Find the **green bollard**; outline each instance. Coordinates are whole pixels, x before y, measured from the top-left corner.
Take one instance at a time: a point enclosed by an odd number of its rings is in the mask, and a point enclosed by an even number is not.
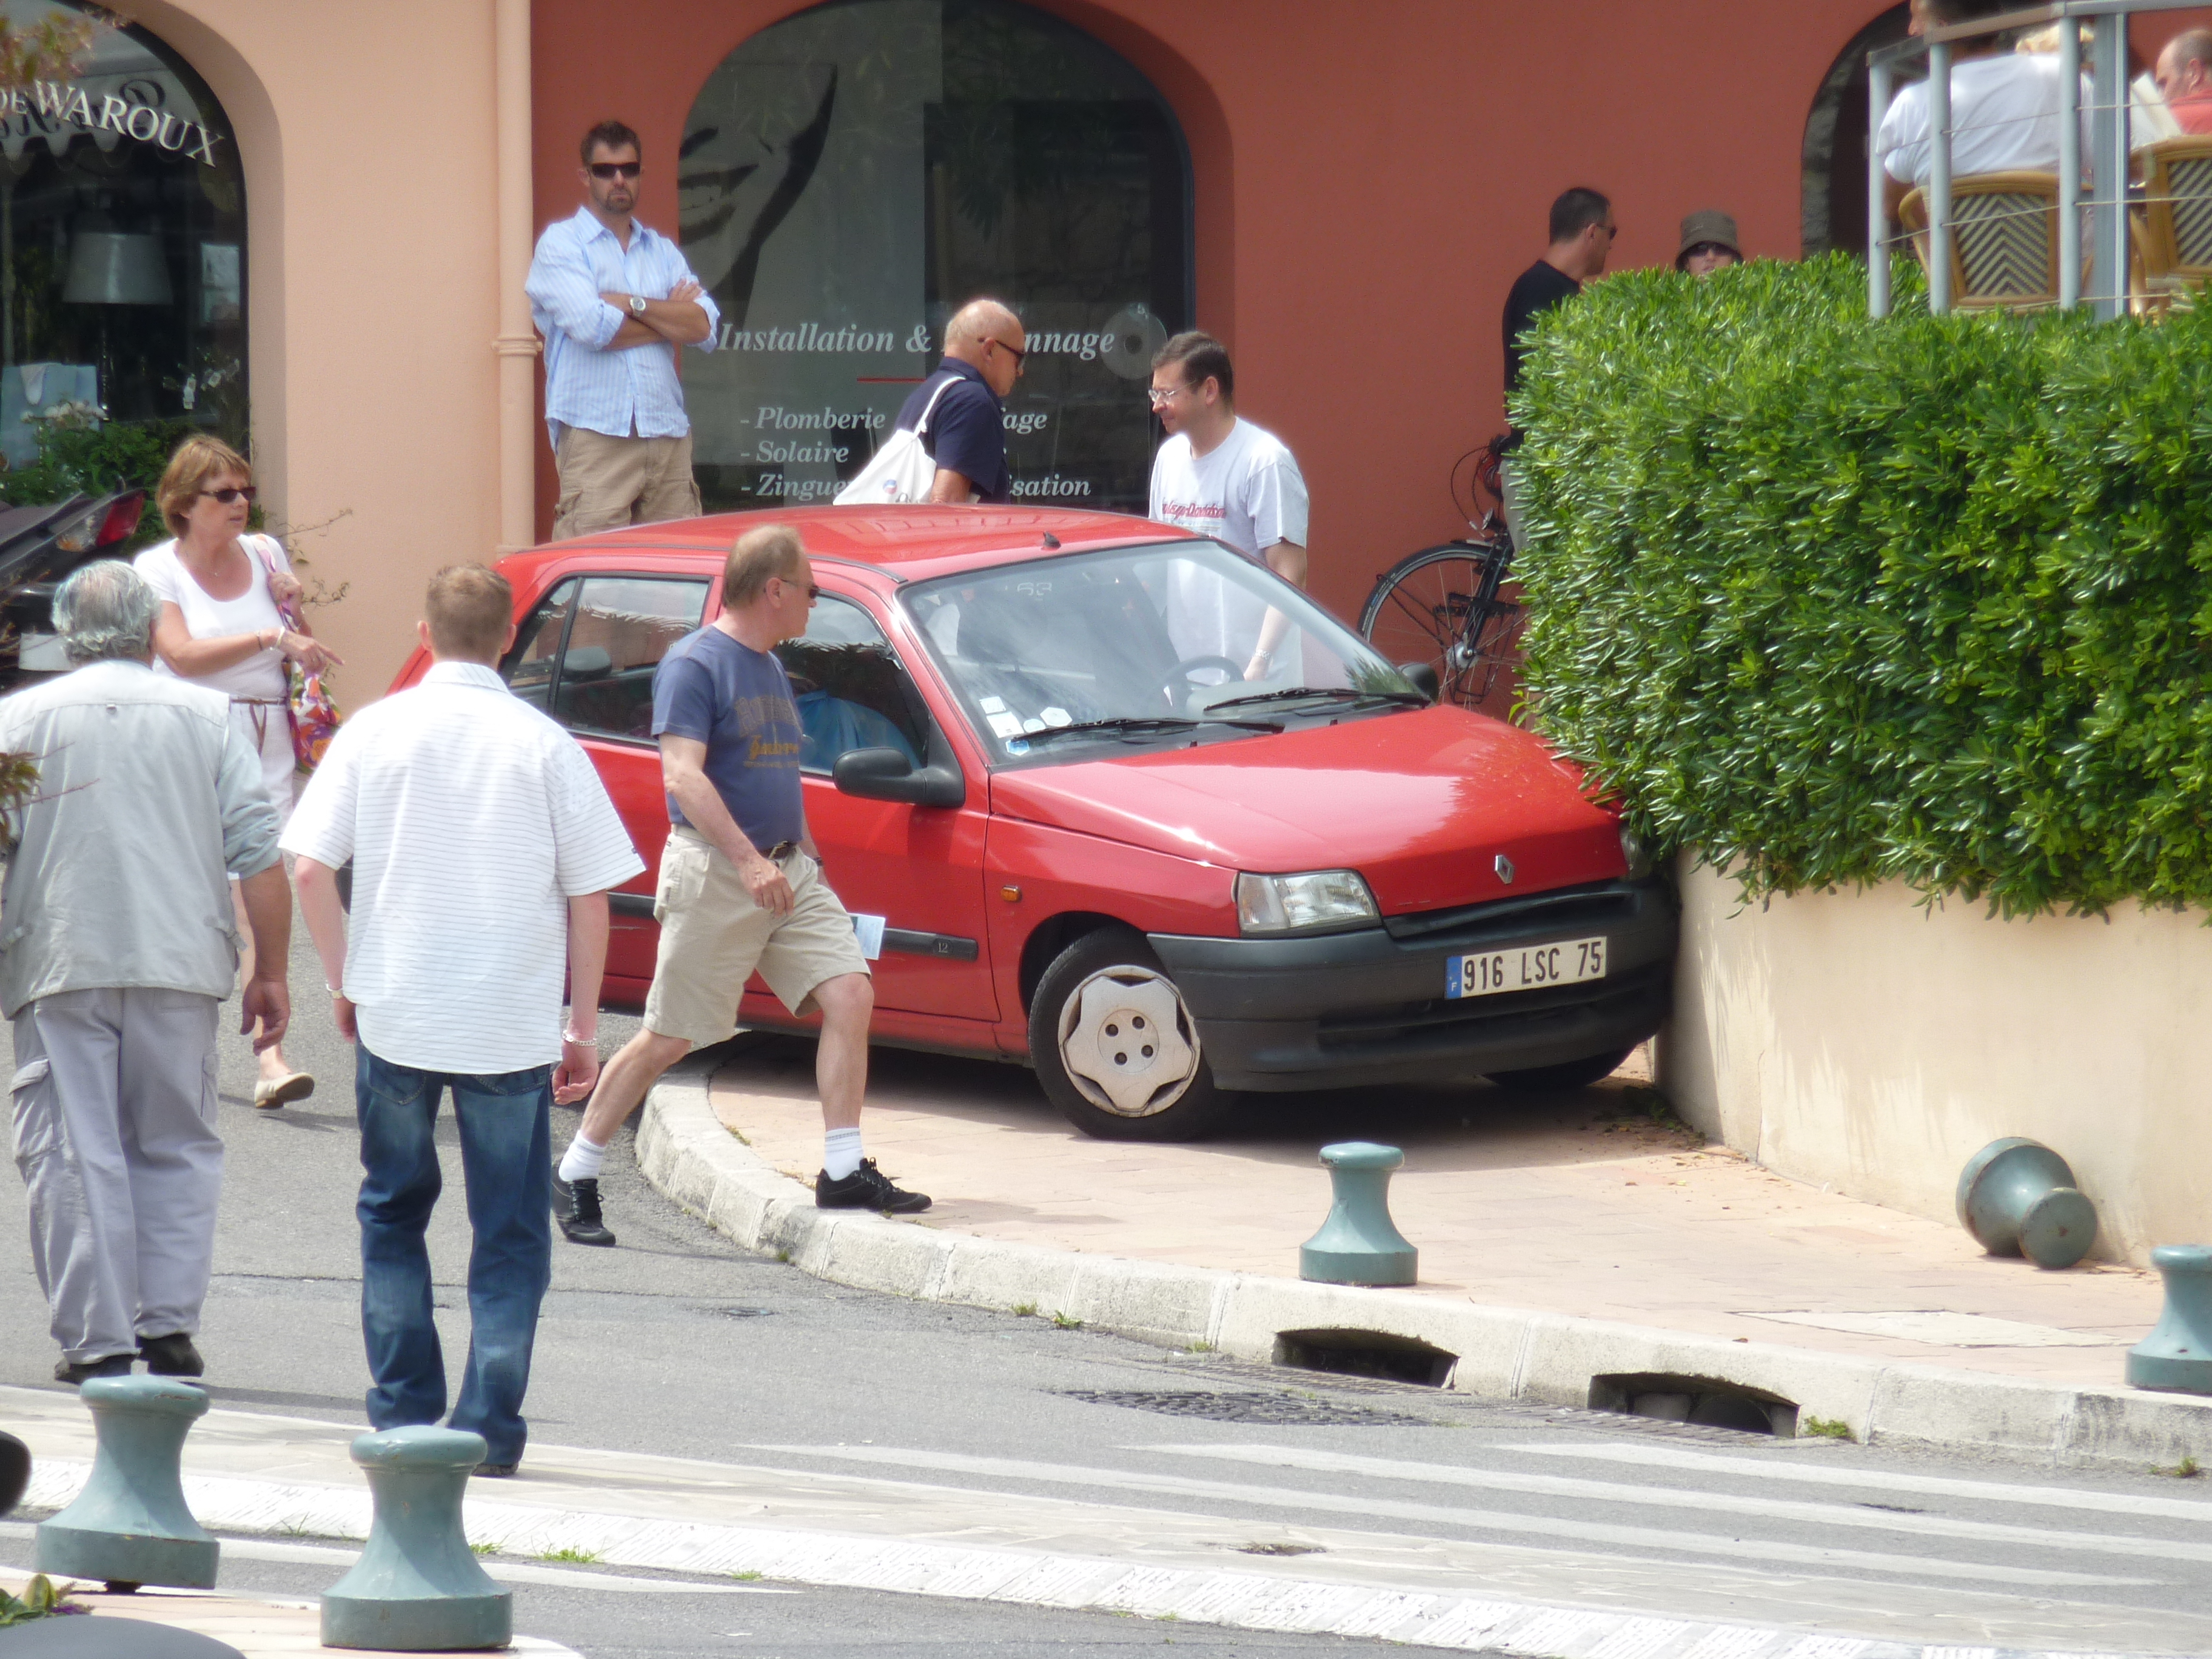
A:
[[[2212,1245],[2160,1246],[2152,1251],[2152,1261],[2164,1280],[2165,1298],[2160,1319],[2148,1337],[2129,1352],[2124,1380],[2136,1388],[2212,1395]]]
[[[2056,1152],[2028,1138],[2008,1138],[1990,1143],[1970,1159],[1962,1170],[1956,1193],[1956,1207],[1961,1223],[1984,1250],[1995,1255],[2022,1255],[2041,1267],[2057,1270],[2076,1265],[2094,1245],[2098,1219],[2093,1202],[2077,1189],[2071,1169]]]
[[[1388,1189],[1391,1173],[1405,1163],[1401,1150],[1373,1143],[1351,1142],[1325,1146],[1319,1154],[1332,1173],[1332,1209],[1317,1233],[1300,1248],[1300,1277],[1305,1280],[1367,1285],[1411,1285],[1417,1279],[1417,1249],[1397,1231],[1388,1210]]]
[[[473,1431],[418,1425],[362,1435],[352,1443],[351,1455],[364,1469],[374,1499],[372,1530],[357,1563],[323,1598],[321,1627],[324,1646],[408,1651],[493,1649],[507,1646],[512,1637],[512,1594],[486,1575],[466,1541],[460,1513],[470,1474],[486,1456],[486,1442]]]
[[[71,1504],[36,1528],[35,1566],[39,1571],[107,1583],[112,1589],[151,1584],[208,1589],[216,1583],[220,1544],[193,1519],[181,1491],[180,1452],[192,1423],[209,1409],[209,1397],[201,1389],[179,1381],[146,1375],[87,1379],[79,1397],[94,1415],[97,1440],[94,1465],[84,1489]]]

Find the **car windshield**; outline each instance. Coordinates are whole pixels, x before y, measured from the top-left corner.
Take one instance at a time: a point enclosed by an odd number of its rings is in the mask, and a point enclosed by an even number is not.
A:
[[[1213,541],[1181,541],[1044,559],[915,585],[901,598],[996,764],[1066,757],[1101,744],[1188,744],[1271,732],[1308,715],[1338,719],[1425,702],[1394,667],[1305,595],[1264,567]]]

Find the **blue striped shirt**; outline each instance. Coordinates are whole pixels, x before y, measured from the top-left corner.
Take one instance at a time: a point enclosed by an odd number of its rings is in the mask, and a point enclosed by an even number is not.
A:
[[[673,349],[658,342],[614,351],[606,349],[626,315],[599,297],[608,291],[665,300],[679,282],[697,281],[675,243],[635,221],[628,248],[586,208],[580,207],[574,217],[549,225],[538,242],[526,286],[536,328],[544,341],[547,423],[556,447],[563,427],[574,426],[614,436],[681,437],[690,430]],[[713,349],[720,328],[719,310],[704,292],[696,298],[709,319],[709,332],[697,349]]]

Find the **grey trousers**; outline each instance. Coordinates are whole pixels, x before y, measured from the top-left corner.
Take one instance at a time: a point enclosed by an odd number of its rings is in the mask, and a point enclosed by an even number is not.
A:
[[[52,1311],[52,1334],[72,1364],[135,1352],[142,1338],[197,1331],[210,1279],[223,1150],[216,1129],[217,998],[165,989],[106,989],[65,992],[27,1004],[13,1024],[17,1069],[11,1082],[15,1158],[29,1192],[33,1267]]]

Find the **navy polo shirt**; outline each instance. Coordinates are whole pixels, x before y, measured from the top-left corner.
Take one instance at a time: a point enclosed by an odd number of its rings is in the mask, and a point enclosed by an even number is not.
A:
[[[923,438],[923,448],[938,467],[957,471],[969,480],[984,503],[1005,503],[1010,500],[1010,475],[1006,459],[1002,405],[977,368],[958,360],[948,358],[908,396],[898,416],[897,430],[915,430],[937,388],[949,377],[953,381],[939,400]]]

